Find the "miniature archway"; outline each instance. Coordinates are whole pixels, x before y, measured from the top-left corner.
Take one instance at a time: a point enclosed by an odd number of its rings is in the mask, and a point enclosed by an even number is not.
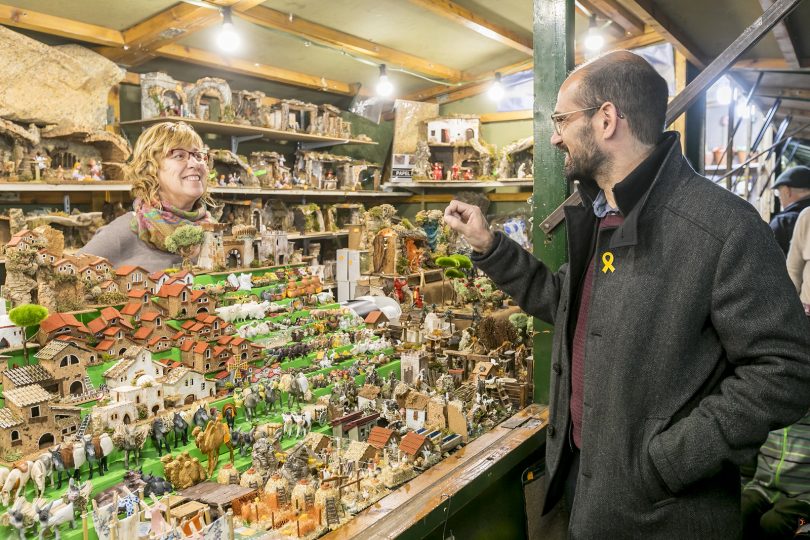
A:
[[[39,442],[39,448],[41,449],[49,447],[54,445],[55,440],[53,434],[49,433],[45,433],[40,437]]]
[[[226,80],[217,78],[207,77],[197,81],[195,85],[188,93],[188,103],[191,115],[199,119],[203,119],[215,121],[221,121],[227,109],[232,109],[232,93]],[[212,117],[210,108],[200,108],[204,100],[209,100],[213,98],[219,102],[219,118]]]
[[[159,405],[155,405],[154,407],[153,405],[152,411],[153,415],[157,415],[160,409],[160,407]]]
[[[70,385],[69,389],[69,393],[72,395],[79,395],[83,393],[84,393],[84,387],[82,382],[80,381],[75,381]]]
[[[126,424],[130,424],[131,422],[131,420],[129,414],[125,414],[123,418],[123,423]]]
[[[185,405],[189,405],[193,403],[196,401],[196,397],[194,394],[190,394],[184,399],[184,403]]]
[[[241,259],[242,259],[240,251],[236,249],[232,249],[227,253],[226,267],[231,268],[237,268],[241,266]]]

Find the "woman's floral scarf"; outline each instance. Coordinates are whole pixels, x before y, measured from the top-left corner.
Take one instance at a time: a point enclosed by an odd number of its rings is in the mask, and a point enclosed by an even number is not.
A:
[[[185,225],[198,225],[215,221],[203,205],[189,211],[182,210],[167,203],[162,203],[162,209],[137,198],[133,204],[134,216],[131,223],[131,227],[141,240],[162,251],[167,251],[165,240],[179,227]]]

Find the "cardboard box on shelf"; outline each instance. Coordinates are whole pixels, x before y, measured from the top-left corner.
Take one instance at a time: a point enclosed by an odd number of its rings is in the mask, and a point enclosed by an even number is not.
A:
[[[345,302],[354,299],[356,295],[356,288],[357,284],[356,281],[337,281],[337,289],[338,291],[337,296],[338,302]]]

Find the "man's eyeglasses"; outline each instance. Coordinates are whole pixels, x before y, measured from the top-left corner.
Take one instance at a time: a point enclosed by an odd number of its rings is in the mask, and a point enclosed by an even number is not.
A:
[[[599,109],[601,105],[599,106],[591,107],[587,108],[579,109],[571,111],[559,113],[555,113],[551,115],[551,119],[554,125],[555,132],[558,136],[562,136],[561,129],[562,125],[567,118],[571,115],[581,112],[585,112]]]
[[[555,113],[551,115],[551,119],[554,125],[555,132],[558,136],[562,136],[561,129],[566,119],[571,115],[581,112],[585,112],[600,109],[603,105],[591,107],[560,113]],[[618,114],[618,118],[623,119],[625,118],[623,114],[617,110]]]
[[[191,151],[183,149],[177,148],[169,151],[168,156],[171,159],[181,161],[188,161],[190,157],[194,157],[197,161],[203,163],[207,162],[208,153],[206,150],[196,151]]]

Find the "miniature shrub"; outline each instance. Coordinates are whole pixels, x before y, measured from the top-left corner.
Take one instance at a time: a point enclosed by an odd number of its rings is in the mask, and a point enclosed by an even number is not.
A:
[[[23,304],[11,310],[8,314],[9,317],[14,324],[21,327],[26,327],[36,325],[38,324],[48,316],[49,312],[45,307],[35,304]]]
[[[449,256],[441,256],[436,258],[434,262],[440,267],[447,268],[454,268],[459,266],[458,261]]]
[[[465,274],[458,269],[456,268],[447,268],[445,271],[445,276],[448,278],[466,278]]]
[[[467,269],[472,269],[472,263],[469,257],[459,254],[454,254],[447,257],[457,262],[456,266],[460,268]]]
[[[137,407],[138,416],[139,420],[147,419],[148,415],[148,410],[145,404],[138,404]]]

